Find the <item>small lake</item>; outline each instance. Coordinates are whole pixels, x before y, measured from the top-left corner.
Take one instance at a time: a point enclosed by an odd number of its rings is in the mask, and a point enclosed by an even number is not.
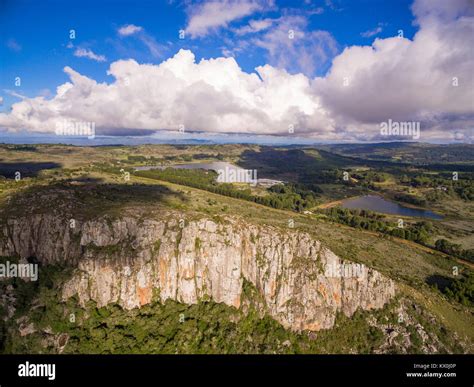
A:
[[[237,166],[227,162],[210,162],[208,163],[199,163],[177,164],[173,164],[161,166],[144,166],[134,168],[138,171],[141,170],[166,169],[166,168],[187,169],[198,169],[213,170],[217,172],[220,170],[230,169],[237,170],[244,170]]]
[[[438,220],[443,219],[443,217],[431,211],[427,210],[406,207],[394,202],[386,200],[381,197],[373,195],[367,195],[359,197],[345,200],[341,203],[343,208],[352,209],[360,209],[369,210],[377,212],[395,215],[415,217],[426,218]]]
[[[243,183],[258,184],[265,187],[269,187],[273,185],[285,183],[283,181],[268,178],[258,179],[256,170],[250,170],[242,168],[231,163],[220,161],[214,161],[216,162],[200,163],[174,164],[159,166],[145,166],[135,167],[136,172],[137,171],[172,168],[179,169],[197,169],[212,170],[218,173],[217,182],[222,183]]]

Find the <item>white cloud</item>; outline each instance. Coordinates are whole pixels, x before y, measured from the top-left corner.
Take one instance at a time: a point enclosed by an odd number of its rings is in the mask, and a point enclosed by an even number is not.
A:
[[[451,22],[461,16],[468,17],[474,16],[474,8],[472,0],[452,0],[448,1],[442,0],[416,0],[412,6],[412,10],[417,19],[418,22],[423,22],[424,24],[433,23],[437,24],[445,22]]]
[[[202,37],[207,35],[211,32],[216,32],[219,28],[226,27],[232,22],[254,13],[268,8],[273,6],[273,1],[256,0],[213,0],[209,1],[190,5],[187,10],[188,14],[188,23],[184,31],[193,38]]]
[[[300,128],[306,133],[327,134],[333,129],[331,121],[319,106],[318,97],[311,93],[310,80],[302,75],[291,75],[268,65],[257,68],[257,74],[243,72],[233,58],[221,58],[206,60],[195,63],[193,54],[183,49],[172,58],[157,65],[139,64],[133,60],[118,61],[111,64],[109,74],[116,78],[112,84],[98,83],[66,66],[65,71],[70,76],[70,81],[58,87],[56,96],[48,101],[39,96],[13,105],[11,114],[0,114],[0,126],[16,130],[24,128],[34,131],[54,131],[58,120],[63,119],[94,122],[98,131],[129,128],[157,130],[163,129],[176,130],[183,124],[188,130],[219,132],[288,134],[289,125],[294,125],[296,131]]]
[[[474,51],[469,47],[468,36],[474,36],[474,17],[465,14],[460,18],[457,6],[463,9],[468,0],[452,2],[449,7],[442,1],[442,10],[436,9],[431,1],[415,3],[414,8],[420,28],[412,40],[396,37],[375,40],[372,46],[354,46],[346,48],[340,55],[335,58],[329,74],[324,78],[316,79],[313,85],[315,92],[321,96],[323,104],[340,125],[349,128],[352,134],[357,134],[368,138],[378,135],[379,123],[390,119],[398,121],[421,121],[422,141],[438,136],[449,137],[454,130],[461,130],[467,132],[473,127],[474,119]]]
[[[372,29],[361,33],[361,36],[367,38],[377,35],[382,32],[383,29],[381,25],[378,25],[378,26]]]
[[[340,12],[344,10],[345,9],[335,4],[335,2],[339,3],[339,1],[327,0],[325,1],[325,5],[333,11],[338,12]]]
[[[47,88],[42,88],[44,89],[39,90],[38,94],[40,95],[38,96],[42,96],[46,98],[51,96],[52,95],[51,90]]]
[[[27,97],[13,90],[8,89],[4,89],[3,91],[8,94],[12,96],[23,100],[27,99]]]
[[[142,42],[148,49],[151,55],[155,58],[159,58],[161,57],[164,50],[164,49],[163,45],[159,44],[152,36],[145,34],[144,34],[139,37]]]
[[[95,54],[92,50],[88,49],[81,48],[77,48],[74,52],[74,56],[79,57],[83,57],[100,62],[105,62],[107,58],[103,55],[99,55]]]
[[[294,126],[294,134],[324,140],[380,140],[380,121],[421,121],[421,141],[472,139],[474,123],[474,81],[473,77],[474,55],[467,37],[474,35],[474,14],[464,6],[468,1],[454,0],[449,7],[443,2],[440,9],[427,8],[434,3],[421,0],[412,7],[420,28],[412,40],[395,37],[375,40],[371,46],[351,46],[335,57],[327,76],[312,79],[302,74],[291,75],[275,65],[286,61],[281,50],[287,55],[306,52],[291,43],[278,43],[278,37],[287,37],[289,25],[298,25],[296,20],[265,31],[258,36],[263,47],[267,48],[275,64],[258,67],[255,74],[242,71],[233,57],[196,61],[191,51],[181,50],[173,57],[157,65],[139,64],[135,60],[117,61],[110,65],[109,72],[115,79],[111,84],[100,83],[69,68],[64,69],[70,80],[57,88],[55,97],[47,100],[43,97],[27,98],[13,105],[10,113],[0,113],[0,129],[54,132],[57,121],[65,119],[95,123],[97,131],[132,133],[136,130],[177,130],[181,124],[188,130],[222,133],[251,133],[288,135],[289,124]],[[295,29],[295,38],[306,40],[318,38],[315,32]],[[321,41],[329,38],[322,34]]]
[[[222,47],[221,50],[222,55],[225,57],[230,57],[234,56],[234,55],[233,51],[230,50],[225,47]]]
[[[269,18],[264,18],[266,19],[254,20],[250,20],[248,24],[242,27],[235,29],[234,32],[238,35],[246,35],[246,34],[259,32],[267,29],[272,26],[272,24],[277,20]]]
[[[157,42],[155,38],[145,32],[144,28],[140,26],[129,24],[130,25],[125,25],[118,29],[119,36],[124,37],[134,36],[145,45],[148,49],[151,55],[155,58],[159,58],[163,56],[163,52],[165,51],[165,47]]]
[[[290,68],[301,72],[308,75],[314,74],[316,70],[330,61],[337,51],[337,43],[329,32],[320,30],[312,31],[307,31],[308,20],[303,16],[283,16],[276,20],[273,27],[256,38],[252,39],[253,45],[267,50],[267,58],[270,64],[282,68]]]
[[[131,24],[127,25],[125,25],[118,29],[118,34],[121,36],[129,36],[139,32],[143,30],[143,28],[142,27]]]

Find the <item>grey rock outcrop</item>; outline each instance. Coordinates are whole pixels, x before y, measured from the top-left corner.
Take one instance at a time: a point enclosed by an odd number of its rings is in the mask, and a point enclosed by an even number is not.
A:
[[[181,218],[186,219],[185,214],[169,213],[158,219],[141,219],[126,215],[117,219],[102,218],[76,223],[72,229],[68,220],[46,215],[33,215],[29,217],[9,220],[0,231],[0,256],[35,257],[44,264],[70,263],[75,268],[72,276],[64,285],[62,295],[64,299],[77,295],[81,305],[92,299],[101,307],[116,302],[126,309],[140,307],[151,302],[154,295],[162,301],[170,299],[189,304],[208,299],[240,308],[244,281],[250,282],[258,291],[261,299],[260,306],[262,313],[267,313],[287,328],[298,331],[327,329],[333,327],[338,310],[350,317],[359,307],[365,310],[381,308],[395,295],[395,283],[375,270],[366,268],[361,276],[327,276],[327,268],[344,264],[342,260],[307,233],[294,230],[283,231],[274,227],[253,225],[236,218],[229,218],[223,223],[207,219],[195,219],[180,223]]]

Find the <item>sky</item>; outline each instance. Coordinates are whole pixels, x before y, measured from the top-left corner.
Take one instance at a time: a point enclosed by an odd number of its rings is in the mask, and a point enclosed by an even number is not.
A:
[[[174,138],[187,134],[194,138],[268,136],[287,141],[344,142],[384,141],[461,142],[472,143],[474,118],[474,0],[281,0],[214,0],[208,1],[48,0],[42,1],[0,0],[0,137],[49,135],[53,136],[84,135],[84,128],[93,130],[95,135],[132,136]]]

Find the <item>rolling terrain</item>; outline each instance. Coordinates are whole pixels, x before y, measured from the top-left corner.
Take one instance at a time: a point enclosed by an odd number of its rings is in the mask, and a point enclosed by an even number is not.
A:
[[[1,318],[2,351],[6,353],[398,353],[473,353],[472,264],[470,252],[473,248],[472,145],[454,149],[451,156],[408,167],[384,149],[370,154],[383,154],[387,159],[368,157],[363,148],[350,154],[346,148],[318,147],[296,147],[282,148],[239,145],[73,147],[64,145],[0,146],[0,254],[2,261],[39,263],[39,280],[2,279]],[[284,180],[283,186],[271,187],[216,183],[213,171],[180,172],[172,169],[136,172],[136,166],[212,161],[223,160],[258,172],[259,177]],[[328,203],[370,193],[411,206],[435,209],[444,219],[430,221],[404,216],[403,233],[397,225],[399,216],[323,207]],[[329,265],[345,263],[368,269],[364,278],[329,277],[326,270]],[[459,172],[459,180],[450,180],[451,173]],[[399,145],[396,152],[413,152]],[[464,168],[453,172],[453,164]]]

